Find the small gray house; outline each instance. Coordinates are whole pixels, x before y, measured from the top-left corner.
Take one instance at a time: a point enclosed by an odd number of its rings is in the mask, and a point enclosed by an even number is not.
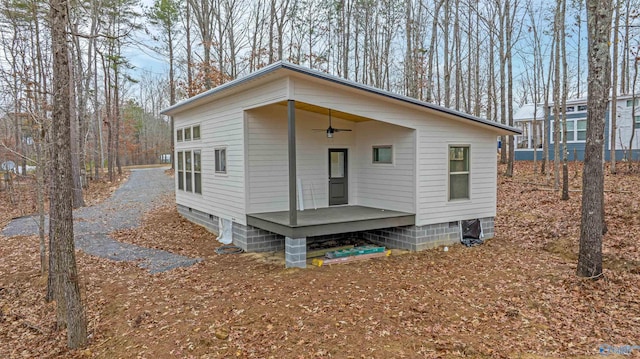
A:
[[[416,251],[460,241],[460,220],[481,219],[485,238],[493,237],[497,181],[496,136],[522,133],[517,129],[284,62],[277,62],[249,75],[185,100],[163,111],[175,120],[176,198],[179,214],[215,233],[226,231],[236,245],[247,251],[269,251],[285,249],[287,267],[305,267],[307,241],[346,235],[355,236],[392,248],[402,248]]]

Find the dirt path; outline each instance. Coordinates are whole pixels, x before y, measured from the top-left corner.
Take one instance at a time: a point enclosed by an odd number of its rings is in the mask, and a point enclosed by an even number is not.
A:
[[[179,267],[189,266],[200,261],[200,258],[191,258],[156,249],[147,248],[116,241],[108,235],[113,231],[139,227],[143,214],[161,203],[162,197],[173,190],[173,181],[164,174],[164,168],[151,168],[149,169],[133,169],[127,182],[120,187],[110,198],[101,203],[94,206],[84,207],[74,211],[74,231],[76,248],[92,255],[117,261],[138,261],[139,266],[148,270],[152,273],[159,273]],[[11,221],[1,233],[5,236],[11,236],[34,235],[38,233],[37,217],[33,216],[19,218]]]

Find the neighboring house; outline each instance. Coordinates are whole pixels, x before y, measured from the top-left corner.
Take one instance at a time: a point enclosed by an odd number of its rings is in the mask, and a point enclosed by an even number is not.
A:
[[[536,121],[538,138],[534,140],[533,133],[534,115],[532,110],[536,107],[532,104],[525,104],[514,116],[514,126],[520,128],[524,133],[520,136],[516,136],[515,160],[533,160],[534,153],[533,144],[537,145],[536,155],[538,159],[543,159],[543,139],[545,127],[549,129],[549,158],[553,161],[554,153],[553,128],[554,124],[553,104],[550,104],[550,113],[548,121],[544,121],[544,107],[539,104],[536,113]],[[633,122],[636,123],[634,139],[632,145],[633,160],[640,160],[640,98],[635,98],[636,110],[635,119],[632,115],[632,106],[634,102],[631,96],[618,96],[617,103],[616,138],[616,160],[628,159]],[[567,114],[567,147],[569,160],[583,160],[586,139],[587,119],[587,98],[567,100],[566,109],[560,109]],[[610,160],[611,138],[611,103],[610,99],[607,108],[605,124],[605,160]]]
[[[486,238],[492,237],[496,212],[496,136],[519,134],[517,129],[287,63],[279,62],[179,103],[162,112],[175,120],[176,198],[179,213],[215,233],[231,231],[233,243],[247,251],[285,250],[287,267],[305,267],[307,241],[345,235],[356,236],[393,248],[419,250],[460,241],[460,220],[480,218]]]

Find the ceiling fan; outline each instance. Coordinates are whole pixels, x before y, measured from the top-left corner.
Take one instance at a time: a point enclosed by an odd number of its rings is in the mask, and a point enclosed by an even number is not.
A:
[[[329,109],[329,127],[326,129],[313,129],[313,131],[321,131],[326,132],[327,138],[333,138],[333,134],[339,132],[353,131],[350,129],[343,129],[333,128],[332,126],[332,122],[331,109]]]

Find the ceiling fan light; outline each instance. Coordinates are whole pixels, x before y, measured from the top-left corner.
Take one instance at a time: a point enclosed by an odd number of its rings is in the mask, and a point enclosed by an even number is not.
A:
[[[333,138],[333,131],[328,130],[326,131],[327,135],[327,138]]]

